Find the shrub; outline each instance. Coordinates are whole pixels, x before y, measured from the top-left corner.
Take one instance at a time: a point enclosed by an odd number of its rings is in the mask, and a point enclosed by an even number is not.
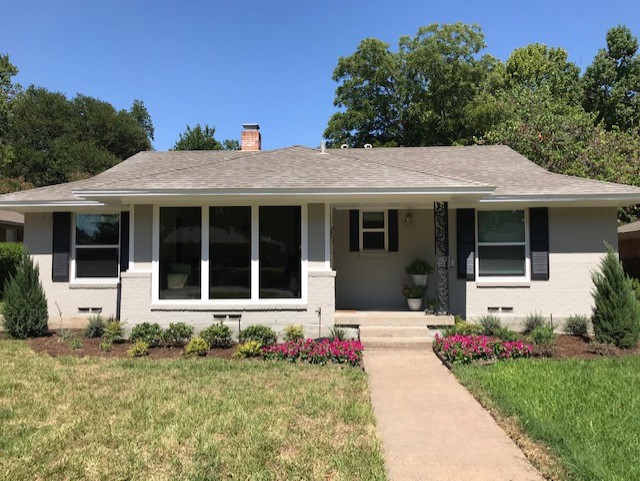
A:
[[[83,345],[82,339],[80,337],[74,336],[69,340],[69,346],[74,350],[82,349]]]
[[[237,350],[234,356],[242,358],[257,357],[262,354],[262,346],[260,342],[255,340],[249,340],[239,345]]]
[[[540,313],[534,312],[536,313],[530,313],[525,319],[524,323],[524,327],[523,334],[529,334],[538,327],[545,326],[547,322],[546,318]]]
[[[133,344],[139,341],[143,341],[147,343],[149,347],[156,347],[160,345],[163,339],[163,331],[159,324],[145,322],[140,324],[135,325],[132,330],[130,336],[130,340]]]
[[[149,350],[150,344],[145,341],[139,340],[135,342],[127,352],[130,357],[141,357],[149,355]]]
[[[347,338],[347,333],[345,329],[338,327],[334,326],[329,327],[329,337],[332,341],[336,339],[340,341],[345,341]]]
[[[277,336],[273,329],[267,326],[259,325],[252,325],[240,332],[239,337],[240,344],[251,340],[259,342],[263,346],[268,346],[277,342]]]
[[[631,280],[632,286],[637,300],[640,301],[640,280],[634,277]]]
[[[405,284],[402,289],[402,292],[405,298],[412,299],[418,299],[423,297],[425,290],[424,286],[410,285]]]
[[[588,332],[589,318],[584,315],[573,315],[566,318],[564,330],[567,334],[584,338],[588,338]]]
[[[535,350],[538,355],[548,356],[552,354],[556,343],[556,337],[553,331],[553,327],[549,324],[535,327],[529,334],[529,337],[535,345]]]
[[[88,319],[88,323],[84,331],[85,337],[90,338],[97,338],[102,337],[104,333],[105,323],[104,318],[100,315],[95,315],[97,316],[92,316]]]
[[[466,364],[476,361],[482,360],[486,361],[495,359],[500,360],[513,359],[525,357],[530,357],[533,350],[531,345],[520,340],[516,341],[503,341],[492,337],[480,335],[472,335],[468,336],[460,335],[455,335],[444,339],[437,334],[433,345],[435,350],[441,354],[448,362]]]
[[[106,322],[104,328],[103,338],[113,343],[119,343],[124,342],[124,323],[113,318],[109,318]]]
[[[631,280],[626,275],[621,264],[611,246],[606,244],[607,255],[601,260],[600,271],[592,273],[592,277],[595,287],[593,294],[595,307],[593,311],[592,320],[595,337],[598,342],[615,344],[619,348],[632,348],[637,345],[640,334],[640,306],[634,292]]]
[[[186,357],[201,356],[205,356],[209,347],[207,341],[201,337],[197,336],[192,338],[186,345],[184,350],[184,354]]]
[[[355,366],[361,364],[363,347],[360,341],[349,340],[345,341],[324,339],[319,341],[308,339],[294,342],[288,342],[277,344],[262,348],[262,354],[266,360],[286,360],[292,362],[298,361],[324,365],[330,362],[341,364],[347,364]]]
[[[10,336],[21,339],[45,335],[48,328],[48,313],[47,302],[43,288],[39,278],[39,266],[35,265],[31,257],[25,249],[22,254],[15,273],[11,275],[5,287],[4,296],[4,327]]]
[[[100,350],[104,352],[109,352],[112,350],[112,346],[113,344],[111,340],[104,338],[103,338],[100,343]]]
[[[443,328],[441,331],[444,337],[449,337],[457,334],[468,335],[475,335],[482,334],[484,329],[481,325],[473,323],[468,322],[461,319],[456,321],[454,325]]]
[[[493,336],[503,341],[509,341],[513,342],[521,339],[521,335],[519,333],[509,329],[503,326],[495,330],[494,331]]]
[[[410,264],[405,267],[405,272],[410,275],[427,275],[432,273],[433,268],[425,259],[416,257]]]
[[[21,259],[24,249],[22,243],[4,242],[0,242],[0,298],[4,290],[5,285],[11,275],[15,274],[16,271]]]
[[[232,346],[231,329],[221,321],[218,323],[214,323],[209,327],[200,332],[200,337],[205,340],[210,348],[226,348]]]
[[[194,333],[194,328],[182,322],[176,323],[170,323],[168,328],[164,332],[163,338],[166,343],[173,346],[181,346],[185,344],[193,337]]]
[[[492,315],[486,315],[479,318],[478,322],[482,326],[483,330],[483,334],[489,336],[495,336],[495,332],[501,329],[502,327],[501,321],[499,317]]]
[[[299,325],[289,325],[285,328],[285,332],[284,341],[296,341],[304,339],[304,331],[303,326]]]

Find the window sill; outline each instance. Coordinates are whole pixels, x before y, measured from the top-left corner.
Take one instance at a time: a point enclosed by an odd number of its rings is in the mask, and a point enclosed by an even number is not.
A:
[[[531,288],[531,285],[530,281],[476,281],[476,287],[479,288]]]
[[[359,256],[362,257],[373,257],[371,258],[380,257],[388,257],[390,252],[386,251],[359,251]]]
[[[266,303],[262,302],[258,303],[254,302],[239,303],[215,303],[199,301],[172,302],[165,303],[156,301],[151,304],[151,311],[207,311],[211,312],[250,311],[308,311],[308,305],[306,302],[284,303]]]
[[[77,280],[70,281],[69,286],[70,289],[117,289],[119,284],[119,279],[103,279],[81,280],[83,281]]]

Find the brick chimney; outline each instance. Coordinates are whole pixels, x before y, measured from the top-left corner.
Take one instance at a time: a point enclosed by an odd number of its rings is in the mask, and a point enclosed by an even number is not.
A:
[[[242,131],[241,138],[241,151],[261,151],[261,134],[259,130],[260,128],[257,123],[247,123],[243,125],[244,130]]]

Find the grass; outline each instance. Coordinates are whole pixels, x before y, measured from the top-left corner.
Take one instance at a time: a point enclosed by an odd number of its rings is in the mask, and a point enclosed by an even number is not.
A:
[[[386,480],[381,447],[376,432],[365,372],[357,369],[256,361],[229,361],[214,359],[152,361],[143,359],[117,360],[66,357],[52,358],[34,353],[24,342],[1,340],[0,345],[0,479],[95,480],[99,479],[286,480],[320,479],[345,480],[357,479]]]
[[[500,363],[490,366],[456,366],[455,374],[483,403],[503,416],[516,416],[521,427],[530,438],[547,446],[562,468],[563,478],[574,480],[640,480],[640,396],[637,389],[640,384],[640,357],[591,360],[522,360]]]

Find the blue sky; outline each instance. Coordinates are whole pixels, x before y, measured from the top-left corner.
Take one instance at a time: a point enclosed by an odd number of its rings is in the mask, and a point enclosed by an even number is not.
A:
[[[584,69],[604,42],[607,29],[621,23],[628,25],[636,35],[640,35],[640,9],[634,0],[586,1],[539,0],[535,2],[497,1],[379,1],[334,0],[322,2],[296,1],[122,1],[118,0],[64,1],[2,0],[2,28],[0,32],[0,52],[8,53],[20,70],[17,80],[24,85],[35,84],[73,96],[78,92],[105,100],[120,108],[129,108],[134,98],[143,100],[151,114],[156,130],[155,149],[170,149],[187,124],[206,123],[216,126],[218,139],[239,138],[242,122],[259,122],[262,128],[263,148],[270,149],[296,144],[318,146],[329,116],[335,111],[333,100],[336,84],[330,79],[339,56],[350,55],[364,37],[376,37],[396,46],[399,35],[414,35],[418,27],[435,22],[479,22],[486,36],[487,52],[505,60],[513,49],[534,42],[567,48],[571,60]]]

